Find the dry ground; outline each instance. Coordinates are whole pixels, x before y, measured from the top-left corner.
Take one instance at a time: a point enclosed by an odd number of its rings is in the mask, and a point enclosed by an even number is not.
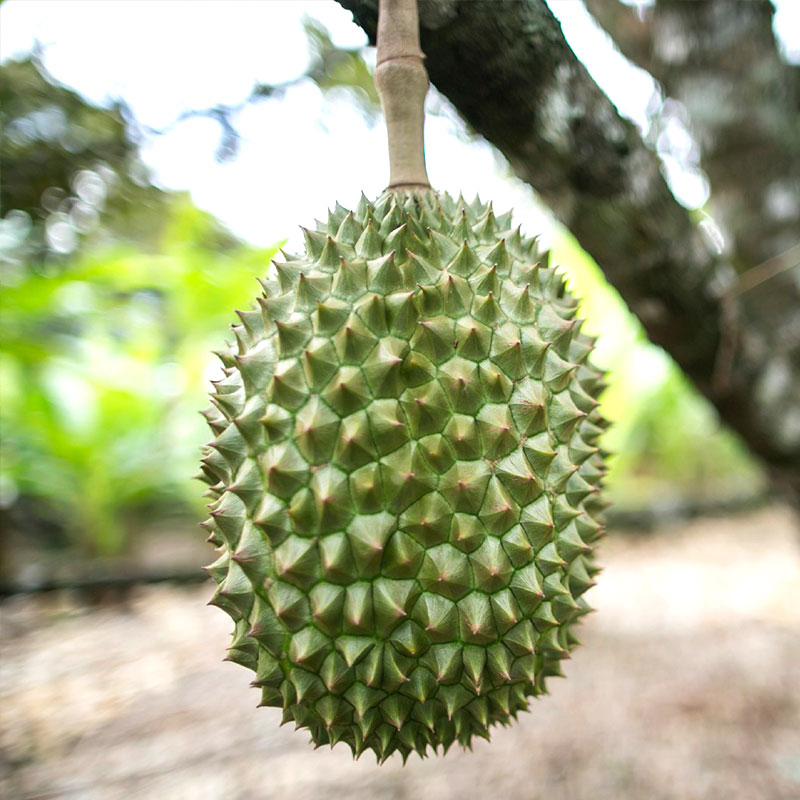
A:
[[[0,796],[7,798],[150,798],[167,799],[323,798],[386,799],[502,798],[512,800],[696,800],[771,800],[800,798],[800,561],[797,532],[787,511],[771,509],[732,519],[702,520],[643,540],[611,536],[600,557],[606,568],[589,598],[598,610],[583,627],[584,645],[566,665],[567,681],[553,681],[550,696],[539,701],[513,727],[496,731],[491,743],[479,742],[471,753],[453,749],[445,758],[411,759],[405,767],[396,757],[380,768],[367,756],[354,763],[344,746],[313,752],[304,733],[278,727],[279,715],[275,709],[255,709],[257,691],[248,688],[250,672],[221,660],[230,627],[223,612],[203,605],[210,589],[149,588],[138,591],[126,607],[78,608],[66,598],[12,599],[3,605],[0,680]]]

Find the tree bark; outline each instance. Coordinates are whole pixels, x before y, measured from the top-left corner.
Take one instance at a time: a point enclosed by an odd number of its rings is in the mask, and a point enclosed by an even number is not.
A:
[[[776,317],[764,314],[760,293],[768,287],[784,295],[783,307],[800,309],[800,268],[786,269],[791,262],[778,259],[761,272],[771,278],[746,291],[740,291],[731,258],[716,255],[685,209],[674,200],[662,176],[658,158],[644,143],[633,125],[622,119],[565,42],[560,26],[542,0],[516,2],[420,0],[421,41],[431,82],[455,105],[466,121],[504,154],[517,175],[530,184],[597,262],[643,324],[650,339],[665,348],[717,408],[722,418],[764,462],[775,485],[800,506],[800,312]],[[378,0],[339,0],[374,41]]]
[[[652,74],[668,96],[681,102],[688,113],[691,128],[700,146],[701,163],[713,188],[710,202],[716,219],[727,233],[731,260],[740,273],[797,245],[800,238],[800,68],[783,62],[779,54],[772,30],[773,5],[769,0],[695,0],[691,2],[660,0],[642,16],[616,0],[584,0],[588,9],[629,59]]]
[[[798,352],[800,348],[800,88],[800,69],[781,60],[772,30],[773,5],[769,0],[697,0],[690,2],[659,0],[641,16],[617,0],[585,0],[587,7],[628,58],[651,73],[659,81],[665,94],[681,103],[699,147],[700,162],[711,184],[710,209],[726,235],[725,254],[740,277],[727,297],[726,319],[739,321],[738,352],[763,369],[751,371],[760,398],[776,394],[778,403],[761,400],[761,407],[773,415],[778,433],[800,429]],[[717,372],[719,388],[724,389],[735,353],[731,335],[723,344]],[[779,399],[795,397],[794,408]]]

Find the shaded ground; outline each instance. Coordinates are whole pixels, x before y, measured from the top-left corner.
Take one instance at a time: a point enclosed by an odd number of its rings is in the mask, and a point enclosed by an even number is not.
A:
[[[569,680],[551,682],[551,696],[538,701],[512,728],[496,730],[491,743],[480,741],[471,753],[453,749],[445,758],[411,759],[404,768],[396,756],[380,769],[369,755],[354,763],[345,747],[313,752],[305,734],[279,727],[276,709],[254,709],[258,693],[248,687],[250,672],[220,660],[231,628],[224,613],[204,605],[211,588],[148,588],[137,591],[126,607],[78,608],[65,597],[11,599],[2,606],[0,685],[0,796],[7,798],[158,798],[227,799],[344,797],[395,800],[493,797],[515,800],[696,799],[774,800],[800,797],[800,559],[797,532],[784,509],[769,509],[731,519],[703,520],[644,539],[612,537],[600,555],[606,569],[588,598],[598,610],[582,628],[584,645],[564,667]]]

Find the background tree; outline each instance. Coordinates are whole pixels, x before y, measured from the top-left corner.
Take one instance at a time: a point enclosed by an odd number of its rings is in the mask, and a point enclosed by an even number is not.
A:
[[[195,208],[185,193],[163,191],[155,185],[139,154],[139,128],[121,102],[107,108],[94,105],[52,78],[36,56],[0,65],[0,110],[3,182],[0,227],[0,549],[15,532],[17,551],[43,542],[73,545],[81,554],[118,554],[148,519],[194,519],[199,511],[198,493],[188,480],[196,466],[196,446],[205,435],[197,410],[204,395],[209,356],[231,320],[231,308],[245,306],[252,293],[251,284],[277,250],[245,246],[210,215]],[[0,574],[7,567],[0,551]]]
[[[665,91],[683,101],[701,145],[701,162],[711,182],[711,203],[725,234],[725,249],[718,254],[689,212],[674,199],[663,178],[658,159],[630,122],[623,120],[566,43],[560,27],[543,0],[503,3],[486,1],[420,0],[421,40],[431,81],[457,108],[466,121],[504,154],[515,173],[531,185],[590,253],[642,323],[652,341],[664,347],[768,468],[773,484],[800,504],[800,248],[795,247],[800,224],[798,70],[780,60],[771,29],[772,5],[767,1],[701,0],[689,3],[660,0],[641,17],[615,0],[590,0],[590,7],[627,53],[663,81]],[[339,0],[374,41],[377,0]]]
[[[150,247],[158,240],[169,197],[154,186],[140,157],[135,127],[123,102],[106,109],[87,103],[79,94],[55,81],[45,70],[38,52],[26,58],[7,62],[0,69],[0,166],[3,178],[0,187],[0,206],[5,214],[12,209],[12,234],[2,240],[0,256],[6,264],[61,262],[76,250],[122,239]]]

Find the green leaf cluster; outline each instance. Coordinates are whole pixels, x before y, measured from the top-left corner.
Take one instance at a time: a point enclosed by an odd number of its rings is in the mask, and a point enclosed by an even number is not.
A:
[[[8,506],[20,494],[41,501],[41,509],[89,553],[114,553],[124,548],[127,524],[138,511],[186,512],[198,493],[190,483],[197,443],[202,440],[203,421],[195,411],[202,403],[206,382],[213,369],[212,347],[219,343],[219,331],[232,321],[230,309],[241,305],[252,295],[253,277],[264,273],[274,251],[240,245],[209,215],[196,209],[184,196],[173,199],[154,255],[128,245],[80,255],[56,274],[28,271],[4,289],[0,303],[0,358],[1,500]]]

